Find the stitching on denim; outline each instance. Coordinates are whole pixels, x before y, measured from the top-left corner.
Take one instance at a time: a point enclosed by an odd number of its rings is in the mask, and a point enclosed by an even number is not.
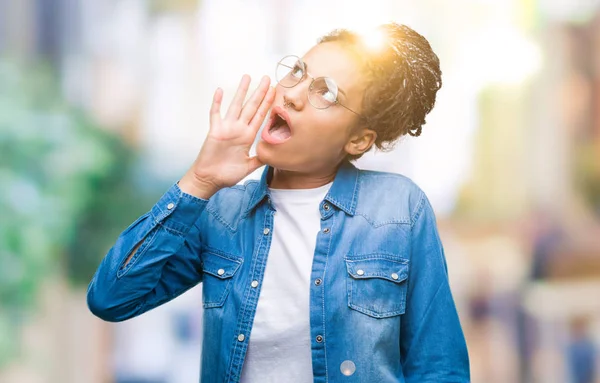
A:
[[[232,278],[237,272],[239,268],[241,265],[241,263],[237,263],[233,261],[231,262],[236,263],[236,265],[230,275],[228,271],[222,275],[218,275],[218,271],[216,274],[214,271],[210,271],[205,268],[204,267],[203,272],[221,280],[224,280]],[[229,267],[227,266],[222,266],[225,267]],[[217,256],[216,254],[213,255]]]
[[[240,342],[234,336],[232,349],[230,353],[230,361],[229,366],[226,373],[226,380],[231,376],[235,357]],[[245,318],[248,308],[248,295],[250,290],[247,285],[246,289],[246,293],[244,301],[246,303],[242,305],[242,310],[240,314],[240,318]],[[266,236],[259,234],[258,240],[254,242],[259,242],[257,253],[260,252],[261,249]],[[264,217],[263,227],[267,227],[269,219],[269,213],[267,212]],[[253,264],[256,265],[257,259],[259,257],[253,257]],[[267,241],[270,241],[270,235],[267,239]],[[242,349],[247,345],[243,344]],[[237,326],[235,330],[240,330]]]
[[[414,225],[419,218],[424,209],[424,207],[426,204],[426,196],[424,192],[421,192],[421,198],[418,204],[414,215],[411,219],[411,230],[414,226]]]
[[[329,201],[339,206],[344,210],[349,210],[347,206],[336,199],[332,196],[328,194],[326,197],[326,199],[331,200]]]
[[[243,257],[239,257],[234,254],[225,252],[225,251],[206,245],[204,245],[203,248],[203,253],[212,253],[223,257],[229,259],[227,260],[235,261],[239,263],[243,263]]]
[[[223,218],[222,217],[216,210],[216,208],[210,207],[213,205],[208,205],[206,209],[211,215],[231,231],[232,232],[234,233],[238,230],[232,226]]]
[[[358,195],[359,191],[358,192],[359,184],[359,179],[360,179],[362,175],[360,171],[358,171],[358,173],[356,177],[355,178],[355,183],[353,191],[352,206],[353,214],[355,213],[356,209]]]
[[[255,195],[256,193],[259,188],[257,185],[252,191],[252,193],[249,200],[249,204],[246,208],[244,214],[245,215],[247,215],[249,213],[250,209],[250,204],[251,206],[254,202]],[[260,182],[255,180],[251,180],[247,182],[246,187],[247,189],[250,185],[254,184],[258,184]]]
[[[400,308],[396,310],[383,312],[377,312],[358,306],[358,303],[354,303],[353,296],[354,286],[357,281],[352,277],[352,273],[349,269],[349,264],[354,261],[377,260],[387,260],[396,262],[410,269],[408,266],[410,262],[408,259],[390,258],[392,254],[380,253],[375,253],[371,254],[367,254],[359,255],[359,258],[350,258],[347,256],[344,257],[346,264],[347,273],[346,278],[346,284],[348,292],[348,306],[355,310],[375,318],[385,318],[400,315],[405,311],[406,301],[407,282],[409,272],[406,273],[406,277],[398,281],[387,278],[387,275],[380,275],[402,289],[402,296],[403,302],[404,311]],[[369,278],[359,278],[365,280]]]
[[[362,308],[351,303],[349,303],[349,306],[354,310],[375,318],[379,318],[377,319],[392,317],[398,315],[400,315],[404,312],[401,310],[391,311],[383,313],[379,313],[366,309]]]
[[[327,268],[331,246],[335,225],[335,215],[331,216],[332,222],[330,226],[330,230],[328,246],[326,254],[324,271],[323,274],[323,279],[325,282],[325,276]],[[327,344],[328,336],[325,330],[326,328],[325,305],[325,283],[323,283],[323,288],[321,289],[322,293],[322,307],[323,329],[325,340]],[[328,381],[328,374],[327,351],[326,343],[323,347],[324,352],[325,366],[325,380]]]
[[[178,199],[176,203],[176,207],[179,204],[180,200],[184,200],[187,202],[191,202],[197,205],[207,204],[209,200],[204,199],[200,198],[187,194],[182,191],[179,192],[182,194],[180,194]]]
[[[386,221],[376,222],[367,215],[363,213],[358,213],[358,212],[354,215],[364,218],[372,227],[377,228],[390,224],[394,224],[405,225],[410,224],[410,219],[408,218],[403,218],[388,220]]]
[[[136,264],[138,259],[141,258],[155,238],[158,231],[156,225],[148,234],[142,243],[128,263],[124,268],[120,268],[117,272],[117,279],[119,279],[126,275],[129,270]],[[128,253],[127,256],[128,257],[131,253]]]
[[[410,259],[406,258],[399,257],[399,255],[395,253],[378,252],[374,253],[370,253],[348,254],[344,256],[345,260],[350,262],[354,261],[358,261],[383,259],[387,260],[394,261],[405,264],[410,264]]]
[[[243,263],[243,258],[239,258],[233,255],[211,247],[205,245],[204,250],[205,248],[204,254],[213,254],[226,260],[237,264],[234,270],[230,276],[226,278],[222,278],[204,270],[203,272],[212,276],[222,282],[218,283],[226,283],[222,293],[218,300],[206,302],[206,300],[203,301],[203,305],[205,308],[222,307],[231,288],[232,279],[236,274]],[[204,297],[207,296],[203,293]]]
[[[160,204],[158,203],[156,204],[155,204],[151,210],[151,214],[155,222],[158,223],[164,219],[164,213],[163,209],[160,208]],[[157,216],[156,214],[155,216],[154,212],[156,209],[158,212]]]
[[[231,278],[223,279],[216,277],[212,276],[215,278],[220,282],[217,283],[226,283],[222,293],[216,301],[212,301],[208,302],[204,301],[202,305],[206,308],[222,307],[224,304],[228,294],[230,292],[232,279]],[[203,295],[206,297],[205,293]]]
[[[376,273],[371,273],[367,275],[359,276],[358,277],[351,273],[353,279],[360,280],[364,280],[374,278],[384,279],[396,284],[399,284],[404,282],[407,278],[407,273],[402,272],[401,276],[403,277],[401,280],[400,275],[397,281],[390,277],[387,273],[382,273],[378,272]]]
[[[156,224],[155,220],[152,218],[154,218],[151,213],[152,212],[147,212],[138,218],[125,229],[123,233],[125,234],[128,233],[136,227],[141,221],[147,219],[145,218],[150,218],[151,222],[155,225],[152,226],[153,229]]]
[[[355,310],[373,317],[380,318],[389,317],[401,314],[405,312],[400,308],[396,310],[382,312],[378,312],[359,306],[358,303],[354,303],[352,296],[354,295],[350,294],[350,299],[348,303],[349,307]],[[397,286],[402,288],[403,292],[402,297],[404,301],[401,307],[404,306],[404,310],[406,305],[406,292],[405,294],[407,288],[405,284],[398,284]],[[350,281],[350,290],[351,294],[354,291],[353,287],[356,281],[347,276]]]
[[[396,284],[406,283],[409,275],[410,269],[409,265],[410,263],[409,259],[397,258],[397,256],[390,254],[381,253],[379,254],[367,254],[356,257],[349,257],[348,255],[344,257],[346,263],[346,267],[348,274],[352,275],[353,279],[383,278],[387,280]],[[409,269],[407,270],[402,270],[401,273],[402,279],[395,280],[386,274],[379,273],[371,274],[367,278],[358,277],[354,276],[353,272],[350,271],[350,264],[355,262],[368,261],[373,259],[374,261],[381,260],[391,261],[402,265],[404,269]]]
[[[183,238],[187,235],[183,232],[178,230],[171,227],[165,225],[161,222],[160,224],[159,222],[160,227],[166,229],[164,230],[179,237]]]

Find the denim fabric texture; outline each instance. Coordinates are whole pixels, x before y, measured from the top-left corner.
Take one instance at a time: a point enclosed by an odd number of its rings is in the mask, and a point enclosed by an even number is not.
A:
[[[458,383],[469,382],[469,360],[465,340],[450,288],[446,261],[432,206],[423,191],[408,178],[397,174],[361,170],[345,161],[338,171],[333,184],[320,206],[321,219],[312,266],[309,309],[314,382],[367,382]],[[175,183],[151,210],[131,224],[120,236],[99,267],[88,288],[88,306],[95,315],[107,321],[121,321],[137,316],[176,297],[199,283],[203,284],[202,304],[204,308],[201,382],[239,382],[270,246],[275,210],[270,202],[268,181],[273,169],[266,166],[261,179],[221,190],[208,200],[199,199],[182,192]],[[139,243],[139,248],[125,267],[124,262]]]

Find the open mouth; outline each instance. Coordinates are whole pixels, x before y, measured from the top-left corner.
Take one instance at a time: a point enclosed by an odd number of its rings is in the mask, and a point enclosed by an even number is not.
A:
[[[264,129],[262,135],[263,140],[272,144],[279,144],[288,140],[292,136],[292,131],[289,117],[283,108],[274,107],[271,112],[271,116],[267,125]]]

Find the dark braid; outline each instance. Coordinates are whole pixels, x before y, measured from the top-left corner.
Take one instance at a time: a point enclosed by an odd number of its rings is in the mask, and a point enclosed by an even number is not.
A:
[[[367,119],[370,128],[376,131],[378,136],[375,145],[381,150],[389,150],[398,139],[407,134],[416,137],[421,134],[426,115],[431,111],[435,103],[436,95],[442,84],[439,60],[426,39],[409,27],[389,22],[379,27],[386,40],[385,45],[381,50],[373,51],[363,44],[360,35],[343,29],[335,30],[320,39],[318,43],[336,42],[344,44],[357,54],[365,70],[367,85],[362,104],[362,113]]]

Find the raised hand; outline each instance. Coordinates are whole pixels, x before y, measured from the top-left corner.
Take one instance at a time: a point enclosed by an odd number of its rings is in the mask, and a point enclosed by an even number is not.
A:
[[[274,100],[275,92],[270,85],[270,80],[268,76],[263,77],[259,85],[248,101],[244,104],[251,80],[248,75],[244,75],[233,99],[224,117],[221,116],[221,105],[223,97],[223,91],[219,88],[215,92],[210,113],[210,127],[209,132],[199,154],[191,167],[180,181],[179,186],[183,192],[202,198],[207,199],[220,189],[234,185],[258,168],[263,165],[256,157],[250,157],[249,151],[262,124]]]

